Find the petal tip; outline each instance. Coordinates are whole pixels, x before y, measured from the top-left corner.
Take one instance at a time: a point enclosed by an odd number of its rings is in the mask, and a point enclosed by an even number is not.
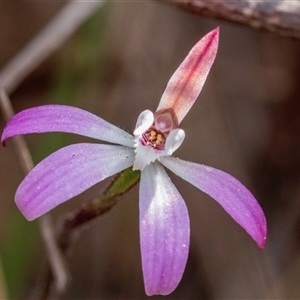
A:
[[[256,243],[260,250],[263,250],[266,244],[267,240],[267,227],[265,217],[263,220],[263,225],[259,227],[261,228],[259,233],[256,234],[248,232],[253,239]],[[263,216],[264,218],[264,215]]]
[[[267,230],[265,226],[264,231],[264,233],[261,240],[257,242],[258,247],[262,250],[265,248],[267,240]]]
[[[211,33],[213,33],[217,35],[218,38],[219,34],[220,28],[218,25],[216,28],[211,31]]]
[[[161,288],[156,289],[151,286],[147,287],[145,284],[145,292],[147,296],[151,296],[160,295],[166,296],[172,293],[177,288],[178,284],[178,283],[174,286],[172,286],[167,289]]]
[[[207,35],[212,35],[216,38],[220,37],[219,36],[220,28],[218,25],[216,28],[210,31]]]
[[[214,46],[215,50],[215,54],[216,56],[219,40],[219,31],[220,31],[219,27],[217,27],[214,29],[206,35],[209,39],[210,38],[215,47]]]
[[[1,143],[4,148],[6,145],[6,140],[7,138],[5,132],[5,127],[4,129],[1,136]]]
[[[15,202],[18,208],[21,213],[25,218],[28,221],[32,221],[39,217],[34,214],[33,214],[32,210],[30,210],[26,209],[26,204],[21,202],[19,198],[15,198]]]
[[[266,244],[267,238],[265,235],[264,237],[260,244],[258,245],[261,250],[263,250]]]

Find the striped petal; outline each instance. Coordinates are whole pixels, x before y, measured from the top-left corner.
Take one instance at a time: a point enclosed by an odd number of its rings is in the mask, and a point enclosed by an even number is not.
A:
[[[141,175],[140,190],[140,199],[139,203],[140,211],[140,237],[143,273],[146,293],[149,296],[156,294],[166,295],[171,293],[178,285],[182,277],[185,268],[188,255],[190,232],[188,212],[184,201],[166,173],[163,167],[158,163],[152,163],[143,170]]]
[[[28,220],[32,220],[46,213],[58,205],[76,196],[102,180],[127,168],[133,164],[134,154],[133,149],[122,146],[83,143],[81,144],[74,144],[63,148],[50,155],[36,166],[32,170],[25,178],[18,188],[15,198],[16,203],[22,213]]]
[[[239,181],[230,175],[222,171],[203,165],[192,163],[171,157],[164,158],[161,158],[161,163],[177,175],[198,188],[216,200],[235,221],[246,230],[246,231],[256,242],[261,249],[265,246],[267,230],[266,225],[266,220],[263,211],[254,197],[246,187],[242,185]]]
[[[207,76],[214,61],[217,52],[218,46],[219,28],[217,28],[206,35],[193,47],[188,55],[170,79],[159,103],[157,110],[172,108],[174,111],[178,119],[178,123],[180,123],[192,106],[201,91]]]
[[[3,145],[6,139],[13,136],[34,133],[57,132],[64,132],[77,134],[97,139],[130,147],[133,147],[133,136],[93,114],[84,110],[75,107],[62,105],[45,105],[24,110],[13,116],[5,126],[1,139]]]

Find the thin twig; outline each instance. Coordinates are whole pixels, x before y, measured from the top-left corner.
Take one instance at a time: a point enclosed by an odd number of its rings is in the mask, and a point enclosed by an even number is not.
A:
[[[46,243],[47,247],[48,256],[50,261],[50,265],[53,273],[55,287],[55,291],[59,294],[64,291],[70,279],[70,275],[65,258],[62,252],[57,243],[56,236],[53,229],[52,219],[49,214],[47,214],[39,219],[41,227],[43,238]]]
[[[186,1],[168,0],[166,1],[156,0],[164,3],[173,4],[196,14],[203,16],[211,17],[236,23],[241,24],[258,29],[262,29],[273,32],[280,35],[300,39],[300,1],[283,0],[279,1],[254,0],[243,0],[233,1],[215,0],[211,1],[203,0],[184,0]]]
[[[51,267],[52,271],[54,275],[56,289],[60,290],[64,289],[67,283],[69,275],[65,262],[64,257],[61,252],[56,242],[55,235],[50,214],[44,216],[39,219],[42,236],[46,246]],[[13,138],[15,148],[17,151],[17,155],[23,170],[26,175],[32,169],[34,165],[28,148],[24,139],[22,136],[17,136]],[[10,119],[14,113],[13,108],[11,102],[0,81],[0,107],[2,111],[3,115],[6,120]]]
[[[95,1],[72,1],[66,5],[40,33],[7,65],[3,69],[0,74],[0,78],[2,79],[2,84],[6,92],[10,94],[20,83],[31,72],[43,61],[62,45],[87,18],[98,8],[103,5],[106,1],[99,0]]]

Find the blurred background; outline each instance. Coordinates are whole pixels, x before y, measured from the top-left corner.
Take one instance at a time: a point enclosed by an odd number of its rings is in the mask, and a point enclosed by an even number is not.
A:
[[[155,110],[168,80],[192,47],[200,38],[215,27],[220,26],[220,44],[216,60],[198,100],[182,123],[187,138],[175,154],[184,159],[221,169],[236,177],[252,191],[265,211],[268,223],[268,238],[266,247],[262,252],[251,239],[212,199],[185,182],[170,174],[188,206],[191,222],[191,241],[189,258],[182,281],[173,294],[163,297],[168,299],[300,299],[300,136],[300,42],[273,34],[198,16],[169,5],[156,2],[110,2],[97,11],[64,45],[27,77],[10,97],[16,112],[33,106],[51,103],[74,105],[90,111],[128,131],[133,131],[138,114],[145,109]],[[68,261],[72,276],[72,281],[62,299],[147,299],[144,291],[140,259],[138,223],[138,188],[121,200],[112,211],[92,222],[79,233],[69,252]],[[37,221],[27,222],[14,204],[14,192],[24,176],[12,143],[8,140],[6,148],[0,147],[0,255],[4,280],[10,299],[29,299],[39,283],[39,278],[46,259],[45,249],[39,231]],[[2,2],[0,6],[0,70],[52,19],[65,3],[61,2]],[[75,136],[58,133],[26,136],[35,164],[59,147],[85,139]],[[96,195],[107,182],[103,182],[73,200],[56,208],[52,214],[56,222],[83,201]],[[1,132],[5,122],[1,115]],[[164,298],[156,295],[153,299]]]

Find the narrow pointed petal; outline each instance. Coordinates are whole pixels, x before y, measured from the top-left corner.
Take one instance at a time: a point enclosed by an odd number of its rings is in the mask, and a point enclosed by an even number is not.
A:
[[[122,146],[94,144],[82,143],[84,144],[74,144],[63,148],[55,152],[42,161],[27,175],[18,188],[15,198],[16,203],[22,213],[28,220],[32,220],[46,213],[58,205],[76,196],[100,181],[125,169],[133,164],[134,154],[133,149]]]
[[[139,207],[140,205],[140,237],[142,261],[142,265],[146,294],[149,296],[156,294],[166,295],[171,293],[178,285],[182,277],[185,268],[188,255],[190,234],[189,217],[185,203],[178,191],[171,181],[163,167],[158,163],[152,163],[143,170],[141,174]]]
[[[263,211],[254,197],[246,187],[242,185],[239,181],[230,175],[222,171],[203,165],[192,163],[171,157],[161,158],[161,163],[177,175],[203,191],[217,201],[224,209],[239,225],[243,227],[246,231],[256,242],[261,249],[265,246],[267,231],[266,220]]]
[[[188,55],[170,79],[159,103],[157,110],[160,110],[169,108],[173,108],[178,119],[178,123],[180,123],[192,106],[201,91],[208,74],[216,56],[218,46],[219,28],[217,28],[210,32],[205,36],[193,47]]]
[[[3,145],[6,139],[13,136],[34,133],[57,132],[64,132],[77,134],[97,139],[130,147],[133,147],[133,136],[95,115],[87,111],[75,107],[62,105],[45,105],[24,110],[13,116],[5,126],[1,139]]]

